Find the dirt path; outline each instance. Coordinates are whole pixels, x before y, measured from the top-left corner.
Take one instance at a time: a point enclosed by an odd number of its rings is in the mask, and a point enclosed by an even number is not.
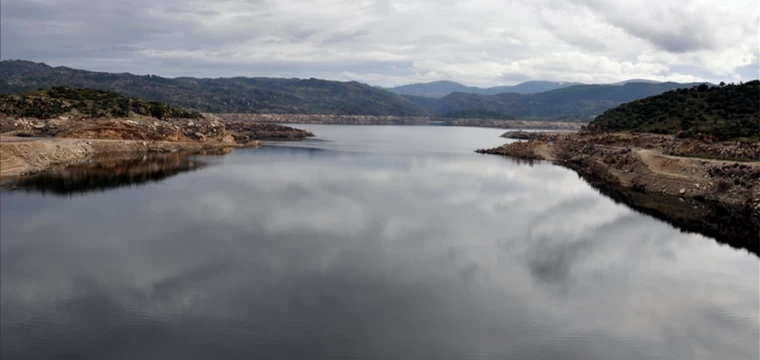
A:
[[[550,134],[544,133],[531,140],[506,144],[501,147],[477,151],[482,153],[504,155],[522,158],[550,160],[571,168],[584,175],[600,179],[605,182],[636,190],[685,197],[703,198],[739,205],[747,204],[754,208],[760,206],[760,161],[734,161],[685,156],[665,155],[674,151],[698,156],[724,154],[729,158],[757,158],[755,145],[745,145],[734,143],[703,144],[692,140],[647,134]]]
[[[553,161],[557,160],[554,154],[551,144],[542,144],[538,146],[537,146],[535,151],[539,155],[544,159],[546,160]]]

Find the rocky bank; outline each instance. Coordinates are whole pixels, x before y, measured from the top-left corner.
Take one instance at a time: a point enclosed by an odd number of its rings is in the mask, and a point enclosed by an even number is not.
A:
[[[92,161],[123,159],[141,157],[146,154],[175,153],[200,153],[206,151],[220,151],[232,147],[239,147],[243,145],[214,142],[158,141],[134,140],[73,139],[61,138],[34,138],[0,137],[0,180],[12,180],[20,176],[33,175],[48,170],[56,170],[74,164]],[[246,143],[246,147],[254,147],[263,145],[260,141]]]
[[[319,115],[297,114],[253,114],[230,113],[215,115],[227,121],[236,122],[248,122],[282,124],[332,124],[355,125],[431,125],[464,126],[497,128],[522,129],[567,130],[571,131],[578,130],[585,124],[578,122],[546,121],[528,120],[471,119],[445,118],[419,116],[417,117],[357,115]]]
[[[0,177],[18,176],[37,173],[53,167],[93,160],[100,157],[126,157],[149,153],[184,152],[194,152],[236,147],[257,147],[262,145],[261,140],[300,140],[314,135],[310,132],[286,126],[245,122],[226,121],[212,115],[196,119],[180,118],[159,119],[145,116],[132,116],[128,118],[91,118],[71,113],[63,116],[47,119],[0,116]]]
[[[626,194],[617,198],[630,200],[629,205],[656,213],[682,224],[689,224],[681,228],[712,228],[712,232],[702,232],[714,237],[742,228],[741,233],[756,246],[760,233],[760,143],[730,142],[710,143],[694,139],[681,139],[673,136],[649,134],[611,133],[548,134],[544,133],[526,141],[516,141],[496,148],[476,150],[480,153],[502,155],[526,159],[553,161],[557,164],[572,169],[597,188],[604,188],[607,193]],[[669,212],[675,203],[682,205],[689,204],[689,212],[681,210]],[[733,228],[718,229],[711,219],[721,219],[718,227],[724,224]]]
[[[655,192],[684,197],[702,198],[735,205],[760,206],[760,144],[735,142],[707,143],[692,139],[682,139],[665,135],[618,133],[595,134],[591,133],[560,134],[554,133],[540,133],[530,140],[513,142],[496,148],[476,151],[480,153],[511,156],[525,159],[550,160],[575,170],[581,174],[603,180],[608,183],[645,192]]]

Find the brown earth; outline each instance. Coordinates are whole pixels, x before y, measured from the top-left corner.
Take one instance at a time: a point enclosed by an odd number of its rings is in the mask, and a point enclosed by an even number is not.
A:
[[[356,125],[425,125],[436,124],[454,126],[486,127],[495,128],[563,130],[574,131],[578,130],[585,124],[577,122],[543,121],[531,120],[507,120],[485,119],[461,119],[426,117],[373,116],[369,115],[319,115],[297,114],[250,114],[231,113],[214,115],[226,121],[241,122],[250,122],[280,124],[333,124]],[[203,114],[207,117],[211,114]]]
[[[530,140],[514,142],[492,149],[476,150],[480,153],[501,155],[534,160],[549,160],[575,171],[591,185],[605,195],[634,209],[670,223],[680,229],[709,236],[722,243],[760,255],[760,144],[731,142],[715,143],[701,143],[697,140],[676,138],[671,136],[621,133],[603,134],[578,133],[574,134],[544,134]]]
[[[218,142],[150,141],[130,140],[75,139],[59,138],[19,138],[1,136],[0,141],[0,179],[8,180],[16,177],[35,174],[43,171],[94,160],[134,157],[152,153],[174,153],[178,152],[195,153],[222,151],[226,148],[244,146],[239,144],[230,144]],[[261,141],[254,141],[244,145],[252,147],[261,146]]]
[[[52,119],[16,118],[0,115],[0,134],[14,136],[48,137],[88,139],[148,140],[154,141],[213,142],[229,144],[244,144],[250,141],[261,140],[298,140],[314,136],[311,132],[286,126],[246,122],[226,121],[210,114],[200,119],[167,119],[161,120],[151,117],[133,116],[128,119],[91,119],[71,114]]]
[[[546,134],[528,141],[510,143],[496,148],[476,151],[482,153],[504,155],[537,160],[550,160],[573,169],[582,174],[602,180],[607,183],[644,192],[655,192],[670,195],[711,200],[734,205],[747,206],[754,208],[760,207],[760,144],[752,144],[732,142],[718,143],[700,143],[696,140],[682,139],[664,135],[619,133],[607,134],[596,134],[578,133],[574,134]]]
[[[105,156],[134,156],[146,153],[207,151],[233,147],[261,147],[261,140],[300,140],[314,135],[308,131],[272,124],[226,121],[214,116],[205,116],[200,119],[160,119],[134,115],[129,118],[111,119],[90,118],[71,113],[52,119],[18,118],[0,115],[0,177],[16,176],[36,173],[53,167],[86,161]]]

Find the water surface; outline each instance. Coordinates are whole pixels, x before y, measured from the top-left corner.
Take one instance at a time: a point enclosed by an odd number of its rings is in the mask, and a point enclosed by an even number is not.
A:
[[[758,256],[700,235],[684,233],[661,221],[639,213],[600,194],[570,170],[544,163],[520,163],[506,158],[474,154],[471,150],[499,145],[501,130],[443,127],[327,126],[307,125],[319,138],[299,143],[281,143],[254,150],[237,150],[224,157],[193,156],[191,162],[164,162],[159,174],[131,175],[121,188],[102,173],[77,170],[74,185],[55,192],[39,181],[22,191],[0,193],[0,347],[3,359],[570,359],[759,359]]]

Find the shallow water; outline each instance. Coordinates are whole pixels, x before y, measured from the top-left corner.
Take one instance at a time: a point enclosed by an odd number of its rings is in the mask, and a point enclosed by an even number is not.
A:
[[[442,127],[308,126],[319,138],[299,143],[281,143],[254,150],[237,150],[224,157],[194,156],[190,161],[208,166],[179,167],[124,182],[104,180],[101,172],[78,171],[59,192],[45,185],[63,180],[51,179],[0,194],[0,347],[3,359],[169,359],[670,359],[757,359],[759,355],[759,262],[756,255],[724,245],[702,235],[683,233],[666,223],[637,212],[600,194],[570,170],[544,163],[520,163],[506,158],[474,154],[473,149],[501,145],[500,130]]]

